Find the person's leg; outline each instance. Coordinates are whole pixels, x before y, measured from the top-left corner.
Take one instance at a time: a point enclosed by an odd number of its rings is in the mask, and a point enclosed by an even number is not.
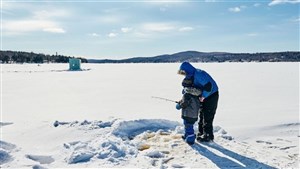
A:
[[[219,95],[217,94],[219,93],[215,94],[205,100],[203,104],[203,111],[202,109],[203,115],[203,132],[204,130],[203,137],[199,139],[201,140],[199,141],[209,141],[214,139],[213,130],[213,122],[217,107]]]
[[[196,137],[196,135],[195,135],[193,126],[195,122],[191,121],[184,120],[185,133],[183,137],[184,140],[189,144],[194,144]]]
[[[212,109],[208,109],[207,111],[204,111],[204,128],[203,126],[204,130],[203,138],[207,138],[211,140],[215,139],[214,138],[213,131],[213,121],[215,114],[216,111]]]

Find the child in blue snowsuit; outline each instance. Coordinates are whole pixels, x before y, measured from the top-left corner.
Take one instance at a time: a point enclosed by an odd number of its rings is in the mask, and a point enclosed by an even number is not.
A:
[[[198,114],[200,107],[200,102],[199,97],[201,94],[201,90],[197,89],[193,87],[193,80],[188,78],[184,78],[182,82],[182,86],[184,87],[183,92],[182,90],[183,95],[182,99],[177,103],[176,108],[178,110],[182,109],[182,113],[181,117],[182,117],[184,123],[185,131],[184,135],[182,138],[189,144],[194,144],[196,137],[193,127],[195,122],[198,120]]]

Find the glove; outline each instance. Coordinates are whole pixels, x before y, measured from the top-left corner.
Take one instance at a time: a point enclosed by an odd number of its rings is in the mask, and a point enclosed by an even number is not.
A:
[[[205,100],[205,98],[204,97],[200,97],[199,99],[202,104]]]
[[[176,109],[179,110],[181,109],[181,107],[179,103],[176,104]]]

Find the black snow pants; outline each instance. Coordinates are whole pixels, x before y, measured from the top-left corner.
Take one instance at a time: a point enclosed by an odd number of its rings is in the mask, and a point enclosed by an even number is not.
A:
[[[205,137],[209,137],[210,139],[214,139],[213,130],[213,122],[217,107],[218,103],[219,96],[219,92],[217,91],[210,96],[205,99],[201,106],[200,110],[198,127],[199,131],[199,136],[204,134]]]

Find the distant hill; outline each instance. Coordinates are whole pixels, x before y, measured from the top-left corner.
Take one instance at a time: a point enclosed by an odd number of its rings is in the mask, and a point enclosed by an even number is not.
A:
[[[170,63],[187,61],[192,62],[300,62],[300,52],[298,51],[279,52],[259,53],[238,53],[216,52],[207,52],[189,51],[186,51],[173,54],[168,54],[160,55],[152,57],[137,57],[125,59],[116,60],[110,59],[90,59],[80,58],[82,63]],[[75,58],[70,56],[57,55],[53,55],[37,53],[30,52],[14,51],[0,51],[0,63],[68,63],[69,58]]]
[[[65,63],[69,62],[69,58],[75,58],[70,56],[56,55],[52,55],[37,53],[30,52],[14,51],[0,51],[0,63]],[[83,63],[87,63],[87,59],[83,58],[77,58],[82,60],[80,61]]]
[[[173,54],[167,54],[151,57],[137,57],[125,59],[118,60],[104,59],[100,60],[94,59],[88,59],[88,63],[168,63],[188,61],[191,62],[300,62],[300,51],[296,52],[292,51],[288,52],[281,52],[259,53],[234,53],[218,52],[214,52],[206,53],[208,52],[188,51],[184,51],[186,52],[181,52]]]

